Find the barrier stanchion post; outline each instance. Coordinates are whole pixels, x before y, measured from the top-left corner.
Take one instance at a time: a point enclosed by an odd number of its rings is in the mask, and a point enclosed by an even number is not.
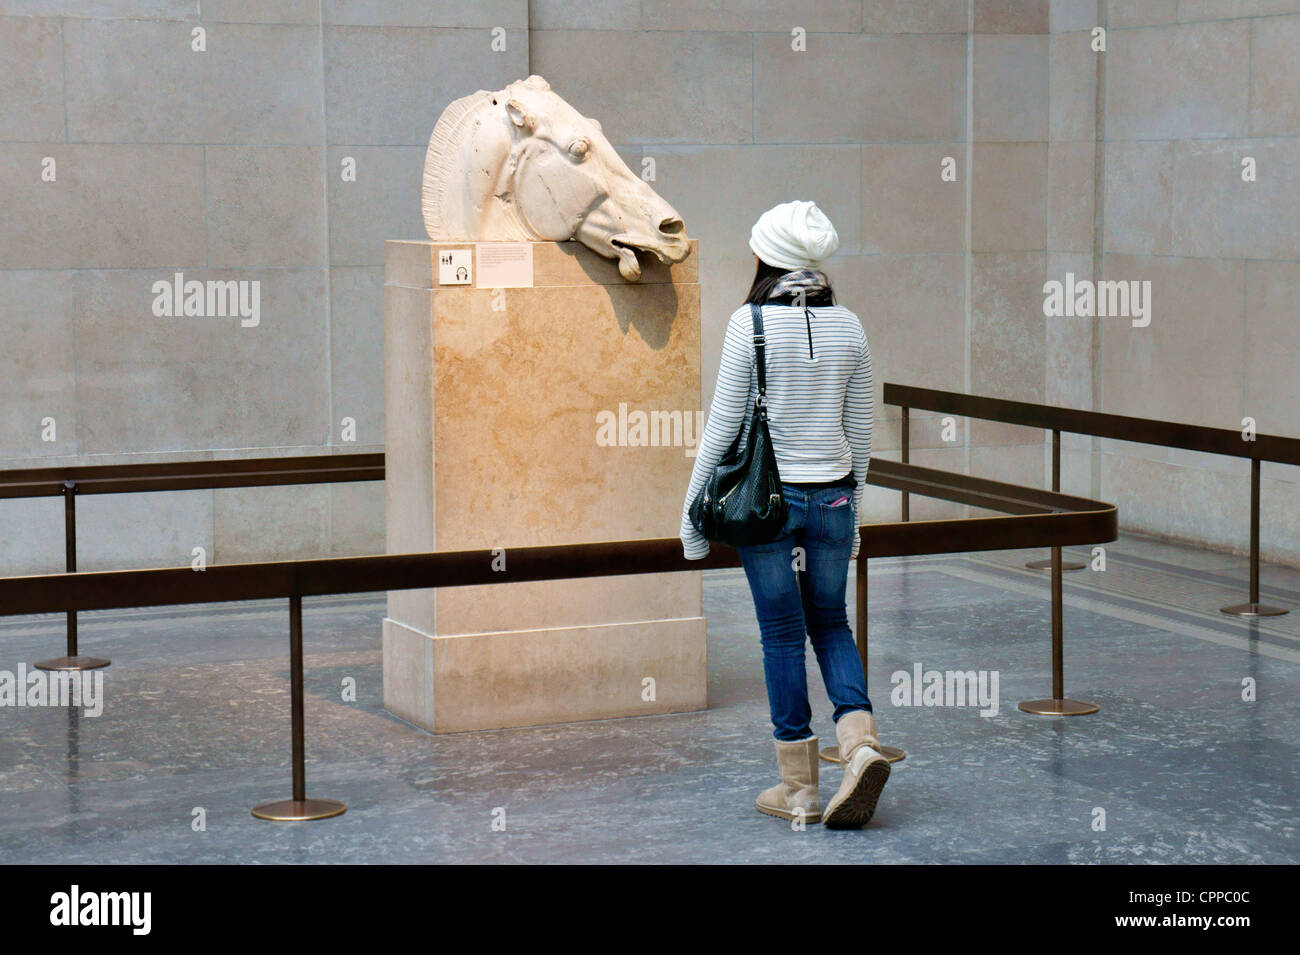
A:
[[[857,645],[865,682],[868,671],[868,615],[867,611],[868,601],[867,557],[864,552],[857,560],[856,577],[856,598],[857,608],[856,615]],[[906,756],[904,751],[895,747],[881,745],[880,751],[891,763],[903,760]],[[827,762],[840,763],[839,749],[837,745],[823,748],[820,752],[820,757]]]
[[[97,669],[109,666],[110,660],[78,654],[78,626],[77,611],[69,610],[66,614],[66,655],[35,663],[35,668],[50,671],[80,671]],[[65,568],[68,573],[76,572],[76,524],[75,515],[76,483],[72,481],[63,481],[65,537]]]
[[[902,406],[901,411],[901,460],[903,464],[910,463],[910,418],[908,406]],[[910,509],[909,494],[906,490],[901,495],[901,520],[905,522],[910,521]]]
[[[258,805],[250,811],[254,817],[274,821],[309,821],[329,818],[344,813],[347,808],[344,803],[326,799],[307,799],[305,792],[305,746],[302,631],[302,595],[294,594],[290,599],[290,659],[291,681],[292,799]]]
[[[1246,617],[1277,616],[1289,613],[1287,609],[1260,603],[1259,585],[1260,479],[1261,460],[1252,456],[1251,464],[1250,534],[1249,581],[1249,599],[1247,603],[1220,607],[1222,613]]]
[[[1061,565],[1061,547],[1052,547],[1051,569],[1052,667],[1053,695],[1051,699],[1020,702],[1018,709],[1036,715],[1059,716],[1085,715],[1097,712],[1099,708],[1096,704],[1068,699],[1064,695],[1063,646],[1063,589]]]
[[[1052,429],[1051,490],[1056,493],[1060,493],[1060,429]],[[1039,570],[1044,569],[1050,570],[1053,566],[1053,559],[1047,559],[1030,561],[1025,564],[1026,568]],[[1084,563],[1073,561],[1062,562],[1062,570],[1076,571],[1084,569],[1087,565]]]

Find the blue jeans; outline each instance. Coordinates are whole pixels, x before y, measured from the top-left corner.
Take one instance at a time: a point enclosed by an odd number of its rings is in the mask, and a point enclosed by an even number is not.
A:
[[[786,741],[807,739],[812,733],[805,664],[805,634],[811,641],[832,706],[835,720],[853,709],[872,711],[862,666],[847,619],[846,600],[847,575],[855,528],[850,502],[832,507],[831,502],[852,494],[852,488],[838,487],[808,490],[782,485],[790,513],[778,538],[766,544],[737,548],[753,595],[762,641],[765,678],[775,739]]]

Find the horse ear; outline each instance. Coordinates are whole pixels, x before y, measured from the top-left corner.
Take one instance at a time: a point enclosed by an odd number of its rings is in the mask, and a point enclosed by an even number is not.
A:
[[[601,123],[596,119],[591,117],[587,117],[587,120],[595,127],[598,132],[603,132],[603,127]]]
[[[530,130],[535,129],[536,123],[535,117],[528,111],[524,105],[517,100],[511,99],[505,106],[512,123],[516,126]]]

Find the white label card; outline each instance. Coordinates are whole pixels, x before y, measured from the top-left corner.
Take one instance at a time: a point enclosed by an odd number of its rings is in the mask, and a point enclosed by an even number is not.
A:
[[[533,245],[529,242],[496,242],[477,244],[477,277],[476,284],[478,288],[529,288],[534,286]]]
[[[438,279],[439,285],[472,285],[473,277],[472,250],[468,249],[444,249],[438,251]]]

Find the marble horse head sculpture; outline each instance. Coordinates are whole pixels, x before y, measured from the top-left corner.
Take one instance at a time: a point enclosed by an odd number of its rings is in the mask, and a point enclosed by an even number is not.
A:
[[[480,91],[450,103],[438,120],[429,143],[423,178],[423,214],[427,235],[434,241],[480,240],[485,241],[540,240],[561,242],[574,238],[606,258],[618,258],[620,274],[629,282],[639,281],[642,270],[636,252],[641,249],[666,263],[679,262],[689,254],[689,241],[679,214],[628,168],[603,134],[599,122],[583,116],[550,88],[544,79],[535,75],[496,91]]]

